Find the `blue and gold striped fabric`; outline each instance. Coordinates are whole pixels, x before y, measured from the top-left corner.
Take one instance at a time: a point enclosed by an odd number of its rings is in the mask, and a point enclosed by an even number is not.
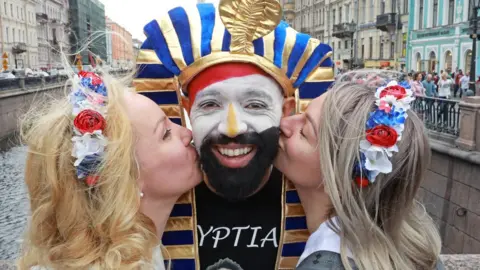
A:
[[[169,11],[167,16],[151,22],[145,26],[144,31],[147,36],[146,45],[155,52],[163,67],[179,78],[179,82],[185,92],[189,81],[198,73],[212,65],[224,62],[249,62],[262,68],[276,79],[284,89],[287,96],[292,96],[295,89],[301,86],[314,71],[318,67],[331,67],[332,63],[330,59],[331,47],[322,43],[306,34],[298,33],[285,22],[281,21],[274,31],[253,41],[254,51],[253,55],[234,53],[229,52],[232,40],[232,36],[223,24],[218,10],[210,3],[203,3],[191,8],[178,7]],[[167,73],[159,68],[153,71],[145,68],[143,73],[150,75],[154,73],[163,75]],[[160,76],[156,78],[164,78]]]
[[[194,210],[194,191],[189,191],[180,198],[175,205],[166,226],[162,239],[162,243],[166,249],[164,253],[164,257],[166,265],[170,264],[172,270],[180,269],[193,270],[198,269],[199,265],[198,256],[198,248],[196,244],[196,218],[196,214]]]
[[[306,242],[309,236],[309,232],[307,227],[305,214],[296,190],[291,182],[284,178],[283,185],[284,194],[282,203],[283,207],[283,215],[281,236],[280,249],[277,260],[277,265],[276,269],[280,269],[284,270],[289,269],[294,269],[305,247]]]
[[[167,69],[158,58],[155,52],[150,49],[148,41],[142,44],[142,47],[137,57],[137,72],[136,77],[133,81],[133,84],[137,92],[151,99],[160,106],[172,122],[181,125],[185,125],[185,120],[180,102],[179,89],[177,79],[174,74]]]

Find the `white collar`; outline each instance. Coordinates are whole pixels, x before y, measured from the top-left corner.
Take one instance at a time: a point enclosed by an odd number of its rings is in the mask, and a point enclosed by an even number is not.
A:
[[[340,247],[341,239],[339,235],[335,231],[330,228],[328,224],[329,222],[325,220],[319,227],[308,239],[305,249],[302,254],[298,262],[297,266],[305,259],[310,255],[318,251],[328,251],[340,254]],[[336,217],[330,220],[333,224],[338,225]],[[348,249],[347,254],[348,257],[353,258],[352,253]]]

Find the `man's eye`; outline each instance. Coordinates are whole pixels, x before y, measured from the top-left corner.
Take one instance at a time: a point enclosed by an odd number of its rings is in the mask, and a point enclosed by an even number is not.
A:
[[[265,104],[261,103],[251,103],[247,105],[244,107],[247,109],[259,110],[257,109],[265,109],[267,106]]]
[[[219,108],[221,106],[217,104],[217,103],[209,101],[210,102],[205,102],[201,104],[200,103],[200,108],[205,109]]]

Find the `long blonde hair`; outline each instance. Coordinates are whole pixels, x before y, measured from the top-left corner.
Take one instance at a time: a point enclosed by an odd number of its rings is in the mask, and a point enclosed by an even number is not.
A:
[[[124,94],[127,88],[118,80],[103,76],[108,90],[108,101],[105,133],[108,141],[103,162],[99,171],[99,181],[92,189],[77,179],[72,156],[72,144],[73,126],[72,107],[65,97],[29,112],[23,120],[21,132],[22,138],[29,148],[25,174],[25,181],[29,191],[31,210],[31,218],[25,239],[21,257],[18,263],[20,269],[27,269],[35,265],[56,269],[138,269],[149,268],[153,250],[158,243],[153,222],[139,211],[140,203],[139,189],[137,185],[138,169],[134,154],[134,137],[133,130],[125,111]]]
[[[365,188],[361,188],[353,184],[353,171],[356,161],[360,160],[360,140],[365,139],[366,129],[365,125],[370,112],[375,110],[375,95],[376,87],[384,83],[392,75],[381,72],[370,71],[345,74],[327,95],[322,110],[319,131],[319,145],[323,178],[325,191],[332,201],[333,211],[338,218],[338,226],[330,224],[341,236],[341,259],[347,269],[351,269],[346,254],[346,250],[352,251],[357,268],[362,269],[374,270],[395,269],[399,270],[420,269],[434,269],[442,246],[438,230],[422,205],[414,199],[430,160],[430,150],[423,124],[416,114],[409,111],[402,138],[398,143],[399,151],[392,156],[393,171],[388,174],[380,174],[374,183]]]

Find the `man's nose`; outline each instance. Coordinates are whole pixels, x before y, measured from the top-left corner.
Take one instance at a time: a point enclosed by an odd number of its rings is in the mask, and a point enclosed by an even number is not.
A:
[[[227,115],[226,116],[224,120],[220,123],[219,128],[218,128],[220,133],[227,136],[231,138],[233,138],[241,134],[242,134],[246,133],[248,128],[246,124],[241,119],[237,114],[235,107],[231,102],[228,107]]]
[[[305,121],[305,117],[304,114],[297,114],[299,115],[295,115],[282,118],[280,124],[280,129],[284,136],[289,138],[290,137],[296,132],[294,131],[301,129],[302,126]]]

